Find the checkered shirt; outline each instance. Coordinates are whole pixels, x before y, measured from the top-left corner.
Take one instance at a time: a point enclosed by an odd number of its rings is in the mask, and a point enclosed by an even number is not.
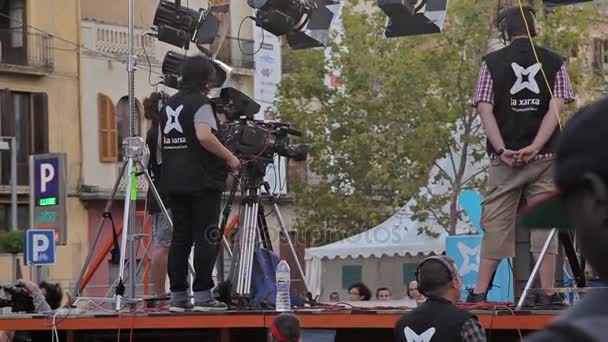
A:
[[[484,329],[476,318],[471,318],[464,323],[461,329],[461,337],[462,341],[469,342],[486,342],[486,334]]]
[[[480,103],[487,103],[494,104],[494,98],[495,96],[493,88],[493,80],[491,75],[485,62],[483,62],[481,66],[480,72],[476,88],[475,94],[472,100],[473,104],[475,107]],[[566,103],[574,102],[574,93],[565,64],[564,63],[556,75],[553,93],[553,97],[564,99]]]

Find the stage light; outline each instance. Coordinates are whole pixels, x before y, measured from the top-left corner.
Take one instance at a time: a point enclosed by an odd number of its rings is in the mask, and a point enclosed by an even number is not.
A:
[[[169,51],[165,56],[161,68],[163,75],[163,79],[162,83],[166,86],[178,90],[181,77],[180,67],[182,63],[188,56],[174,51]],[[215,69],[214,77],[210,80],[209,87],[210,89],[222,87],[231,76],[233,69],[221,61],[216,59],[211,61]]]
[[[190,42],[197,44],[211,44],[215,38],[220,26],[219,20],[209,11],[200,10],[198,11],[182,6],[179,0],[174,3],[169,1],[164,0],[159,3],[156,11],[153,23],[157,38],[161,41],[181,48],[188,49]]]
[[[326,46],[329,40],[332,26],[337,18],[337,14],[341,5],[339,2],[332,0],[248,0],[249,6],[257,10],[255,21],[257,26],[277,36],[287,36],[287,41],[289,46],[294,49],[302,49]]]
[[[449,0],[379,0],[378,5],[388,17],[385,32],[385,36],[388,38],[402,36],[427,34],[443,32],[442,31],[446,17],[448,4]]]

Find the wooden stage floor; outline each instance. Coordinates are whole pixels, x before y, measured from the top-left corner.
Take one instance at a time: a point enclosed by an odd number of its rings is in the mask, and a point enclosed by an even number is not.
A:
[[[263,341],[268,329],[277,313],[273,311],[229,311],[220,313],[192,313],[176,314],[164,312],[105,313],[89,312],[85,314],[72,313],[67,317],[60,313],[55,319],[56,328],[61,334],[63,341],[116,341],[117,334],[126,334],[126,341],[135,334],[133,341],[156,341],[153,337],[166,336],[180,337],[180,342],[190,341],[187,336],[196,336],[196,331],[217,332],[217,337],[209,337],[206,341],[244,341],[243,336],[247,336],[248,341]],[[334,310],[330,311],[310,310],[300,310],[295,312],[298,316],[304,329],[320,329],[335,330],[337,334],[335,341],[369,341],[372,337],[375,342],[392,341],[392,328],[404,311],[390,310]],[[504,310],[472,310],[478,317],[487,331],[490,341],[517,341],[529,331],[541,329],[558,316],[559,311],[524,311],[516,312]],[[0,316],[0,330],[50,331],[53,325],[53,317],[35,316]]]

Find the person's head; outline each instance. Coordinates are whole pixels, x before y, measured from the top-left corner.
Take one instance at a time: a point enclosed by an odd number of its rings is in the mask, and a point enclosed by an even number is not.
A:
[[[608,151],[606,147],[606,138],[608,134],[608,96],[580,110],[566,124],[561,134],[556,150],[555,170],[554,177],[557,190],[530,204],[523,214],[521,225],[525,227],[539,227],[567,229],[574,229],[581,244],[581,252],[603,280],[608,279],[608,251],[606,247],[608,243]]]
[[[533,8],[528,6],[524,6],[521,8],[518,6],[514,6],[503,10],[496,19],[496,23],[499,31],[500,32],[506,35],[506,39],[511,41],[516,38],[523,37],[528,37],[528,29],[531,36],[534,37],[537,35],[538,26],[535,15],[535,12]]]
[[[215,68],[210,60],[206,57],[201,55],[187,57],[180,67],[180,72],[181,78],[179,88],[182,91],[199,91],[205,94],[209,92],[209,84],[214,78]]]
[[[418,287],[418,282],[414,280],[415,281],[411,281],[408,285],[407,292],[408,297],[411,299],[415,300],[419,300],[423,295],[419,292]]]
[[[389,289],[385,287],[381,288],[378,288],[376,292],[376,299],[379,300],[391,300],[391,293]]]
[[[59,283],[50,283],[43,280],[39,285],[40,290],[44,296],[46,301],[53,310],[59,308],[61,304],[63,297],[63,291]]]
[[[444,298],[456,303],[460,299],[462,285],[460,279],[455,263],[451,258],[444,256],[433,256],[425,259],[418,265],[416,273],[418,284],[419,292],[427,297]]]
[[[295,315],[285,313],[277,316],[274,320],[270,329],[272,342],[300,342],[300,323],[298,319]]]
[[[349,300],[352,301],[369,301],[371,297],[371,292],[369,288],[364,284],[362,282],[358,282],[351,285],[348,290],[349,294]]]
[[[168,98],[167,94],[161,91],[162,92],[155,92],[151,93],[148,97],[144,99],[143,103],[144,111],[144,118],[151,121],[153,124],[157,124],[160,122],[161,116],[160,112],[164,104]]]
[[[339,302],[340,300],[338,292],[332,292],[329,297],[330,302]]]

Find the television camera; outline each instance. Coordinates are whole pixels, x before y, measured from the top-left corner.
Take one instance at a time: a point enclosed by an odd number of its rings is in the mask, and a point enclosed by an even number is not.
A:
[[[292,128],[286,123],[258,120],[254,120],[254,114],[259,111],[260,105],[241,92],[233,88],[223,88],[220,92],[220,96],[211,100],[217,113],[226,115],[226,122],[222,128],[221,136],[225,145],[240,159],[249,163],[255,161],[265,170],[266,166],[274,160],[274,154],[298,161],[305,161],[308,156],[308,146],[302,144],[290,145],[289,135],[302,136],[302,133]]]
[[[35,311],[35,309],[32,296],[28,289],[22,286],[18,285],[0,285],[0,307],[11,307],[13,312],[20,312],[31,313]]]

